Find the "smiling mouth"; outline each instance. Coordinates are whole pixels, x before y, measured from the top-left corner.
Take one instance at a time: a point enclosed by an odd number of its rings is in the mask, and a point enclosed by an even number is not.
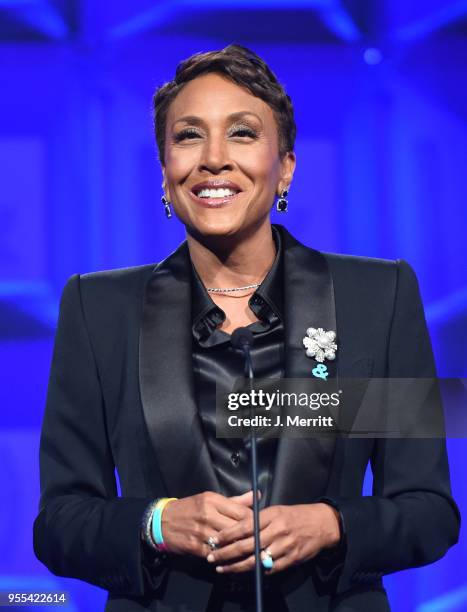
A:
[[[190,191],[190,194],[197,203],[210,207],[217,207],[231,202],[242,192],[228,188],[202,188],[194,191]]]

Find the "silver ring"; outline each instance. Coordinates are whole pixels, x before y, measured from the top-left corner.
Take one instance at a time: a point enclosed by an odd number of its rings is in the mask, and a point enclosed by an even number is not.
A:
[[[215,550],[216,549],[218,545],[213,536],[211,536],[207,539],[207,543],[211,549],[211,550]]]

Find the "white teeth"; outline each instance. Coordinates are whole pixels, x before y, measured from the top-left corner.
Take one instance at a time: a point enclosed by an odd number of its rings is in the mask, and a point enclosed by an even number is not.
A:
[[[198,197],[205,198],[221,198],[234,195],[236,194],[236,191],[229,189],[205,189],[207,188],[201,190],[197,193]]]

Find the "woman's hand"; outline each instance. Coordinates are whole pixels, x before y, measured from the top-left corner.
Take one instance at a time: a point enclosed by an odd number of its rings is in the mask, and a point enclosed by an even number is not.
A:
[[[207,538],[217,536],[219,532],[252,518],[253,493],[251,490],[239,496],[226,497],[218,493],[209,491],[169,502],[162,512],[162,535],[169,552],[184,554],[191,554],[205,558],[211,549],[207,543]]]
[[[341,538],[337,510],[325,503],[314,504],[286,505],[270,506],[260,511],[260,549],[268,548],[271,553],[274,563],[273,569],[267,571],[268,575],[285,569],[290,566],[309,560],[318,554],[322,549],[336,546]],[[219,548],[214,551],[210,551],[207,560],[216,564],[217,571],[238,573],[253,570],[255,565],[253,526],[252,512],[243,519],[221,531],[217,537]]]

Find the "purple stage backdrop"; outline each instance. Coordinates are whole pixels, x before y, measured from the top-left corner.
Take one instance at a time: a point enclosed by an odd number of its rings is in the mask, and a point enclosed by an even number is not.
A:
[[[0,387],[0,588],[68,590],[71,597],[67,610],[102,610],[106,592],[78,581],[53,576],[35,559],[32,549],[32,525],[38,505],[38,445],[60,295],[67,278],[76,273],[156,262],[174,249],[184,236],[180,222],[165,219],[160,201],[161,179],[152,132],[151,97],[154,88],[172,77],[177,61],[195,52],[221,48],[234,41],[252,48],[270,64],[294,101],[298,131],[296,150],[298,162],[287,215],[273,217],[304,243],[321,250],[409,261],[418,275],[440,376],[467,377],[467,2],[463,0],[402,0],[182,1],[0,0],[0,352],[2,383]],[[460,543],[436,564],[385,577],[393,609],[399,612],[467,611],[467,539],[463,528]],[[467,517],[466,440],[448,440],[453,492],[463,514]],[[371,494],[371,475],[368,471],[364,494]]]

